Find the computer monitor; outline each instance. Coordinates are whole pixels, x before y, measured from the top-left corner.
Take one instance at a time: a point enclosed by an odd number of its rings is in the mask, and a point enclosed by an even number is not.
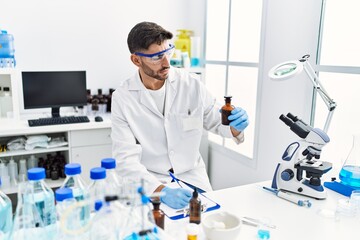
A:
[[[81,71],[27,71],[22,73],[23,98],[24,102],[24,109],[47,108],[52,108],[52,117],[60,117],[60,107],[73,106],[82,106],[87,104],[86,79],[86,71]]]

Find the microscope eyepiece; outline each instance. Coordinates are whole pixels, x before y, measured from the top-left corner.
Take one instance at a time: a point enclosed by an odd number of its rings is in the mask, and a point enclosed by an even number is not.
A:
[[[282,113],[279,118],[280,120],[284,122],[287,126],[291,127],[291,126],[294,122],[290,119],[284,115]]]

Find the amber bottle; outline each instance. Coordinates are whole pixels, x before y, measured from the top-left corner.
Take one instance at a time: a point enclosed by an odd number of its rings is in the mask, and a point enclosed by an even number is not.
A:
[[[164,230],[165,217],[165,213],[160,209],[160,201],[158,200],[152,200],[153,208],[152,212],[154,217],[155,223],[156,225]]]
[[[231,112],[234,108],[231,104],[231,100],[232,96],[224,96],[225,100],[225,105],[221,107],[222,124],[224,125],[228,125],[230,124],[230,120],[228,120],[228,116],[232,115],[231,114]]]
[[[189,222],[192,223],[200,224],[201,220],[201,201],[199,197],[198,199],[198,193],[196,188],[195,187],[191,200],[190,198],[189,206],[190,204]]]

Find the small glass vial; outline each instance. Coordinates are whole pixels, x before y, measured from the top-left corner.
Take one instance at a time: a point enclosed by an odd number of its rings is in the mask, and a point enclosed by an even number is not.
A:
[[[165,217],[165,213],[160,209],[160,203],[162,203],[158,200],[153,200],[152,202],[153,206],[153,210],[152,211],[156,225],[164,230]]]
[[[199,226],[197,224],[193,223],[190,223],[186,226],[187,240],[195,240],[199,239],[197,237],[199,233]]]
[[[190,207],[189,219],[190,223],[193,223],[200,224],[201,220],[201,201],[199,197],[198,199],[198,193],[196,188],[195,188],[193,193],[192,198],[191,198],[189,203]]]
[[[228,125],[230,124],[230,120],[228,120],[228,116],[232,115],[231,114],[231,112],[234,108],[231,104],[231,100],[232,96],[224,96],[225,100],[225,105],[221,107],[222,124],[224,125]]]

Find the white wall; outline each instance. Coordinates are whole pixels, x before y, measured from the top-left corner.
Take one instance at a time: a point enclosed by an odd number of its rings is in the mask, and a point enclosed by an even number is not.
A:
[[[312,56],[310,60],[313,64],[316,56],[317,36],[318,38],[321,0],[296,0],[292,1],[278,0],[266,0],[264,5],[266,14],[263,20],[262,43],[260,57],[257,119],[256,123],[252,122],[251,124],[258,124],[256,135],[258,136],[253,160],[240,158],[233,154],[212,144],[210,153],[211,169],[210,174],[214,189],[229,187],[265,180],[272,179],[275,168],[285,149],[292,141],[298,138],[286,125],[279,120],[279,116],[290,112],[306,121],[310,120],[311,100],[311,83],[304,74],[295,81],[278,82],[270,81],[268,77],[268,72],[272,66],[287,60],[295,60],[308,53]]]
[[[109,88],[114,88],[120,80],[127,78],[134,73],[135,68],[130,61],[130,56],[127,46],[127,34],[136,23],[143,21],[153,21],[176,34],[176,29],[193,29],[196,34],[203,35],[204,8],[205,0],[170,0],[155,0],[151,1],[145,0],[133,0],[129,1],[119,0],[27,0],[14,0],[8,1],[0,0],[1,11],[0,18],[0,28],[7,30],[15,37],[15,55],[17,62],[17,69],[22,70],[87,70],[87,85],[94,93],[99,88],[103,88],[104,93],[107,93]]]

